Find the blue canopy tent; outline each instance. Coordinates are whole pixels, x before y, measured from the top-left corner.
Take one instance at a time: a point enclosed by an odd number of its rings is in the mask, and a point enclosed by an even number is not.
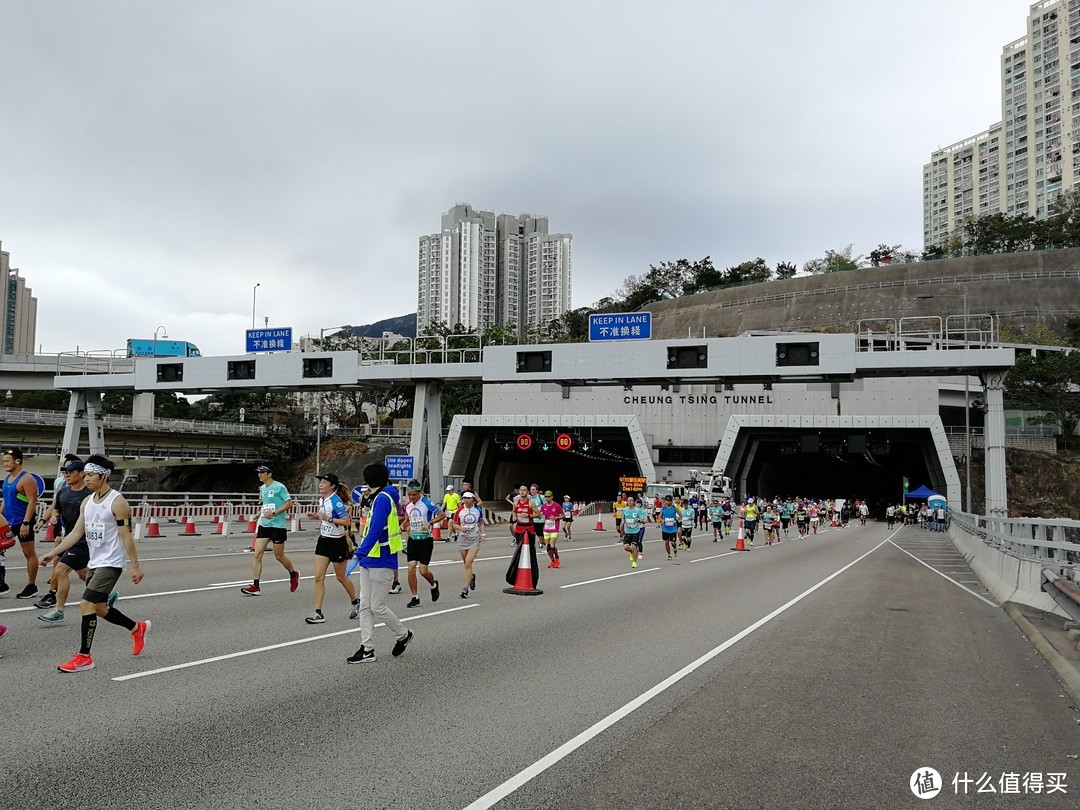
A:
[[[904,494],[905,499],[915,499],[926,500],[932,497],[943,498],[940,494],[928,489],[924,484],[915,490]]]

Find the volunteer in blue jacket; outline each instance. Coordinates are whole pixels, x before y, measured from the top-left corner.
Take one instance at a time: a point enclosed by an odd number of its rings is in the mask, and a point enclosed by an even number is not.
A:
[[[361,647],[347,659],[347,663],[363,663],[376,661],[371,641],[376,617],[395,634],[397,640],[392,651],[393,656],[400,656],[413,638],[413,632],[406,629],[398,618],[389,608],[386,597],[398,565],[398,555],[403,549],[398,512],[398,491],[389,484],[389,472],[385,464],[377,463],[366,466],[363,473],[365,481],[374,493],[364,536],[355,554],[360,578],[360,605]]]

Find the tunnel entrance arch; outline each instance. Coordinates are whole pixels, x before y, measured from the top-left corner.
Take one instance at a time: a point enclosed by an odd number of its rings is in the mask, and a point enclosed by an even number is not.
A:
[[[780,416],[737,414],[729,416],[713,467],[724,470],[733,479],[740,495],[830,497],[853,497],[881,503],[898,501],[903,495],[902,479],[907,476],[912,490],[922,484],[944,494],[950,502],[960,504],[961,484],[940,416]]]

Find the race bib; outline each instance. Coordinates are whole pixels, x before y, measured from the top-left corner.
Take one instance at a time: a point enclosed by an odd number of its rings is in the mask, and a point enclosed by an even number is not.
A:
[[[274,504],[270,503],[265,503],[262,508],[262,515],[264,519],[270,519],[275,516],[276,508]]]
[[[677,524],[675,518],[669,517],[665,517],[663,521],[665,526],[673,527]]]
[[[552,532],[556,531],[556,521],[553,519],[546,519],[544,525],[544,532]]]
[[[105,542],[105,534],[106,528],[104,523],[96,522],[86,524],[85,532],[85,538],[89,547],[94,548],[99,548],[103,546]]]

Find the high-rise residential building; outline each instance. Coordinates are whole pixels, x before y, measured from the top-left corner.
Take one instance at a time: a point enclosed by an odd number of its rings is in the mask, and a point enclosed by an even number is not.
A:
[[[959,232],[965,220],[995,213],[1028,214],[1040,220],[1048,215],[1057,196],[1080,181],[1080,0],[1043,0],[1030,6],[1025,36],[1005,45],[1001,57],[1001,87],[1002,121],[979,134],[934,152],[923,170],[924,244],[940,246]]]
[[[37,301],[16,268],[10,267],[10,253],[0,249],[0,278],[3,282],[3,317],[0,323],[0,352],[7,354],[25,355],[34,353],[36,344],[36,327]]]
[[[462,202],[442,216],[442,232],[419,237],[417,331],[437,322],[483,330],[494,325],[504,325],[521,330],[527,325],[541,327],[571,309],[571,234],[548,234],[548,218],[524,214],[517,216],[476,210]]]

